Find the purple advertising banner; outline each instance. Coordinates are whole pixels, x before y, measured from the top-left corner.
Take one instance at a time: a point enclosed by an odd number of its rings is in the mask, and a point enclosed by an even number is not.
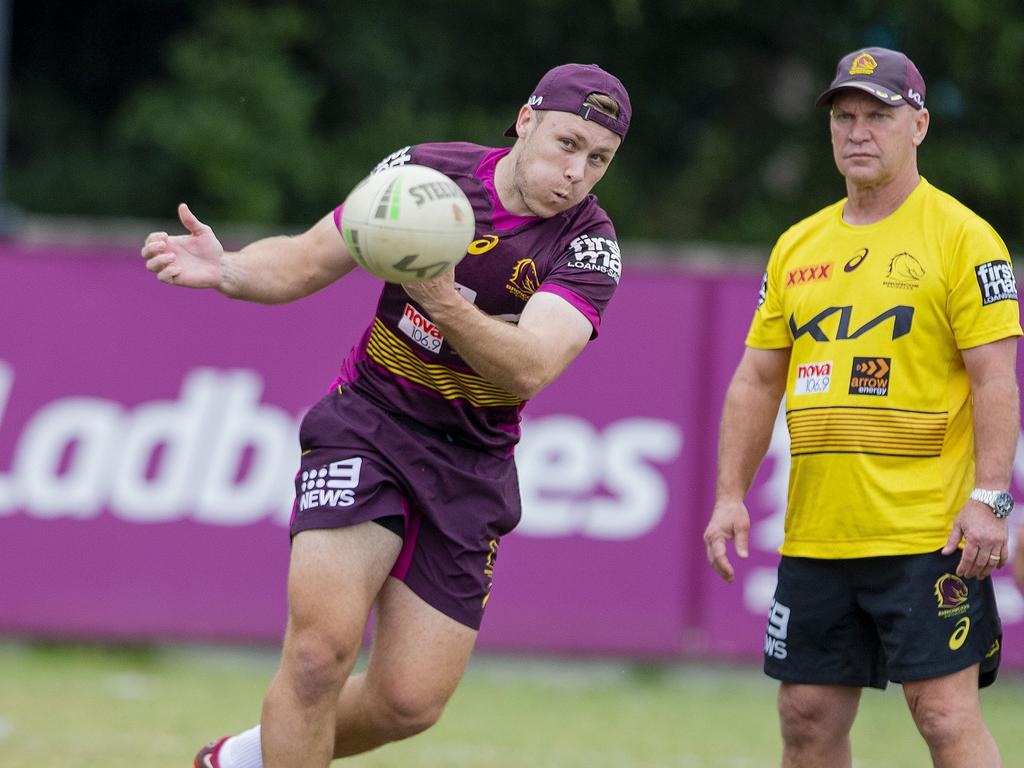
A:
[[[298,465],[297,422],[333,380],[340,362],[368,324],[380,283],[358,273],[303,301],[275,308],[230,301],[219,294],[160,286],[144,268],[134,248],[0,247],[0,633],[21,636],[159,641],[194,640],[277,642],[283,633],[292,478]],[[759,659],[782,529],[788,452],[783,421],[748,499],[753,521],[750,560],[738,565],[736,584],[721,583],[706,564],[701,536],[713,499],[718,415],[756,300],[760,275],[629,269],[604,319],[602,333],[559,380],[527,406],[518,457],[524,512],[522,524],[502,544],[480,644],[492,648],[676,657],[689,654]],[[1024,668],[1024,602],[1006,573],[995,577],[1005,624],[1004,660]],[[1024,457],[1019,456],[1014,488],[1024,498]]]

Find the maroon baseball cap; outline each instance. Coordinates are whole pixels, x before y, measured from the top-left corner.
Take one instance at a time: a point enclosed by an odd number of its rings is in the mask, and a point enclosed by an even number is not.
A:
[[[558,66],[548,71],[540,80],[526,103],[535,110],[551,110],[568,112],[601,125],[624,139],[629,127],[631,116],[631,107],[628,93],[623,85],[617,78],[593,64],[581,64],[571,63]],[[612,98],[619,106],[619,117],[612,117],[584,103],[591,93],[604,94]],[[517,136],[515,122],[504,134],[511,137]]]
[[[838,64],[835,77],[827,90],[818,97],[816,106],[821,107],[829,104],[837,91],[847,88],[853,88],[863,90],[884,103],[895,106],[906,104],[916,109],[924,108],[925,85],[922,75],[912,61],[904,53],[879,47],[871,47],[850,53],[843,57]]]

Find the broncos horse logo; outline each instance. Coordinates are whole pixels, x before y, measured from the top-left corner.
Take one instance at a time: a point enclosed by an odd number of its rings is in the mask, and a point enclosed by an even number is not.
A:
[[[908,252],[902,252],[895,255],[890,262],[889,277],[899,279],[914,281],[918,281],[924,276],[925,272],[924,268],[918,260]]]
[[[513,269],[512,274],[506,285],[506,290],[525,302],[534,294],[539,286],[539,280],[535,263],[532,259],[526,258],[518,261]]]
[[[934,588],[934,593],[938,601],[938,608],[952,608],[963,604],[968,599],[969,589],[962,579],[952,574],[945,574],[936,581]]]

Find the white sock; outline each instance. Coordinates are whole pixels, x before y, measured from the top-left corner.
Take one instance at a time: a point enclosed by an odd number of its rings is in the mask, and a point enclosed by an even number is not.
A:
[[[219,751],[218,760],[220,768],[263,768],[260,735],[261,730],[259,725],[226,740]]]

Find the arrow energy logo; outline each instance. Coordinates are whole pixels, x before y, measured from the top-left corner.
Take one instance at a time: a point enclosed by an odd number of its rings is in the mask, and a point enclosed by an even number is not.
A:
[[[849,390],[850,395],[863,395],[886,396],[888,392],[891,363],[891,358],[884,358],[880,357],[870,358],[854,357]]]

